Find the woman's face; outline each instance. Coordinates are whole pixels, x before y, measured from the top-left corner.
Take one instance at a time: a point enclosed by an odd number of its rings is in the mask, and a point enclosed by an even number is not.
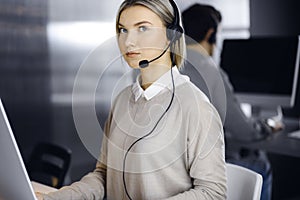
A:
[[[118,26],[119,30],[118,44],[121,52],[127,63],[133,68],[139,68],[139,62],[142,60],[150,60],[160,55],[167,46],[169,41],[167,40],[166,33],[166,28],[163,23],[159,16],[149,9],[143,6],[137,5],[126,9],[121,13]],[[157,60],[153,62],[159,63],[168,62],[165,60],[171,58],[166,54],[162,58]]]

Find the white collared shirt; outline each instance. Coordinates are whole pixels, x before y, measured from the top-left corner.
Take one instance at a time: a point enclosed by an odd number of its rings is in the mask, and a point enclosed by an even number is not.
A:
[[[132,91],[135,97],[135,101],[136,101],[141,97],[145,97],[146,100],[150,100],[165,89],[172,89],[172,78],[170,74],[170,69],[169,71],[162,75],[158,80],[153,83],[145,90],[141,87],[140,80],[140,76],[141,75],[137,76],[136,82],[134,83],[132,87]],[[173,68],[172,66],[173,77],[175,86],[177,86],[189,81],[189,77],[186,76],[181,74],[176,66],[174,66]],[[183,78],[179,79],[178,78],[179,76]]]

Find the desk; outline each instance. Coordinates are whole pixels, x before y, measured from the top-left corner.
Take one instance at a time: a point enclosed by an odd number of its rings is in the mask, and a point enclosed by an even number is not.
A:
[[[288,133],[289,133],[298,129],[299,129],[299,119],[284,119],[283,123],[285,124],[285,128],[281,131],[277,133],[275,133],[269,138],[265,140],[249,143],[242,143],[234,141],[229,140],[227,145],[231,145],[245,147],[251,149],[257,149],[264,150],[269,153],[280,154],[280,155],[291,156],[300,158],[300,139],[297,139],[288,137]]]
[[[288,137],[288,133],[299,129],[299,119],[284,119],[283,122],[285,124],[285,128],[281,131],[277,133],[275,133],[269,138],[265,140],[249,143],[242,143],[235,141],[228,140],[226,145],[233,145],[236,147],[245,147],[251,149],[255,149],[264,150],[268,153],[268,157],[271,163],[273,174],[272,196],[272,200],[295,199],[300,199],[300,194],[297,180],[299,180],[300,178],[299,168],[300,164],[300,139],[297,139]]]

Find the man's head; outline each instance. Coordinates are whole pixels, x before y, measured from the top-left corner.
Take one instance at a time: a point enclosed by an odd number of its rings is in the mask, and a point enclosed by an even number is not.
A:
[[[185,10],[182,14],[183,25],[185,32],[185,33],[188,37],[193,39],[195,41],[192,41],[189,39],[186,40],[187,44],[192,44],[196,41],[198,43],[205,41],[212,45],[216,43],[216,37],[218,26],[222,19],[221,13],[213,7],[209,5],[195,4]]]

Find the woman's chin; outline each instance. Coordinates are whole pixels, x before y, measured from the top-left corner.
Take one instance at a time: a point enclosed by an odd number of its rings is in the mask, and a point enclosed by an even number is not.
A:
[[[140,67],[139,66],[139,62],[136,61],[134,62],[127,61],[128,64],[131,68],[135,69],[139,69]]]

